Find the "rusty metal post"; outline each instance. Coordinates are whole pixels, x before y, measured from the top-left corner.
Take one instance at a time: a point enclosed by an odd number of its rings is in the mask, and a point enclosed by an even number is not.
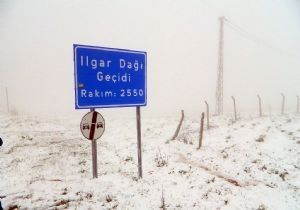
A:
[[[199,145],[197,149],[200,149],[202,145],[203,133],[204,128],[203,130],[204,124],[204,116],[205,116],[204,112],[202,112],[201,117],[200,129],[199,136]]]

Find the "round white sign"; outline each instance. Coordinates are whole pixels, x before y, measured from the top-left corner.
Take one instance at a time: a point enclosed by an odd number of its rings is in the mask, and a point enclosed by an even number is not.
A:
[[[82,119],[80,124],[80,128],[82,133],[84,137],[90,140],[96,140],[100,138],[104,132],[105,128],[105,122],[103,116],[99,113],[95,111],[94,111],[87,113]]]

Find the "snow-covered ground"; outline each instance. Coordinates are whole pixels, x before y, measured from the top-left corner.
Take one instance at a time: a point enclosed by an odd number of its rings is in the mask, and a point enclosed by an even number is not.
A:
[[[233,123],[230,117],[213,117],[211,130],[205,130],[202,148],[197,151],[199,131],[199,118],[186,117],[177,140],[170,140],[178,124],[178,118],[162,118],[142,119],[143,175],[143,179],[137,179],[136,123],[134,118],[106,119],[106,133],[97,141],[98,149],[98,179],[92,179],[91,143],[83,137],[79,129],[80,118],[51,120],[32,117],[9,116],[2,114],[0,121],[0,135],[4,142],[0,150],[0,199],[5,210],[15,205],[20,209],[162,209],[162,197],[164,197],[165,209],[243,209],[296,210],[300,208],[300,118],[293,115],[266,117],[247,117]]]

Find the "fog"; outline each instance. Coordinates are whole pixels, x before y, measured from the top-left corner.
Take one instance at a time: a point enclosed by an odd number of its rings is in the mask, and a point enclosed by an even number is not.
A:
[[[154,0],[150,1],[140,0],[105,0],[83,1],[75,0],[63,1],[53,0],[33,1],[0,0],[0,110],[5,111],[6,107],[4,87],[8,87],[10,108],[14,107],[18,112],[39,115],[67,115],[86,112],[87,110],[75,111],[74,85],[73,44],[77,44],[146,51],[147,55],[148,95],[148,105],[141,110],[145,116],[175,115],[183,108],[188,114],[198,116],[204,109],[204,99],[209,102],[213,111],[215,107],[215,97],[217,76],[219,25],[219,17],[224,16],[237,27],[225,23],[224,32],[224,108],[227,113],[233,112],[230,96],[235,95],[239,113],[257,111],[257,94],[261,95],[265,113],[268,107],[275,113],[280,111],[281,99],[280,93],[285,93],[287,107],[291,112],[296,110],[296,94],[300,94],[300,0],[294,0],[229,0],[225,1],[219,0],[204,1],[196,0],[183,1],[179,0]],[[115,108],[103,110],[108,114],[114,115],[135,113],[133,108]]]

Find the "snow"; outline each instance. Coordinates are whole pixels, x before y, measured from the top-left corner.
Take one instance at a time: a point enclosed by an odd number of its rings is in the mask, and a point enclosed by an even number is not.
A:
[[[257,118],[249,116],[233,122],[231,116],[211,117],[212,128],[204,131],[203,146],[197,151],[200,119],[188,115],[183,123],[182,128],[176,140],[170,141],[180,118],[142,118],[143,179],[138,179],[137,168],[136,123],[135,118],[112,119],[105,115],[106,129],[101,139],[97,141],[98,151],[98,179],[92,179],[91,143],[83,137],[79,129],[80,118],[76,117],[66,119],[48,119],[29,116],[12,116],[1,113],[0,134],[4,142],[0,150],[0,199],[5,210],[15,205],[20,209],[158,209],[162,207],[162,193],[166,209],[261,209],[295,210],[300,208],[300,118],[292,114],[288,115]]]

